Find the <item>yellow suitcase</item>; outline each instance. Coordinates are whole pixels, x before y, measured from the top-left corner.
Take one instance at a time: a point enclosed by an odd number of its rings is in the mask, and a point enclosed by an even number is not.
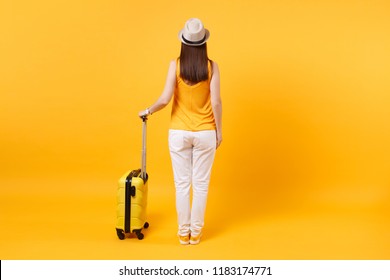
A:
[[[117,209],[116,230],[118,238],[122,240],[126,238],[126,236],[136,235],[139,240],[144,239],[144,234],[140,231],[149,227],[149,223],[146,220],[146,213],[148,190],[148,175],[146,172],[146,126],[147,118],[143,117],[143,141],[141,169],[134,170],[127,172],[119,179],[117,193]]]

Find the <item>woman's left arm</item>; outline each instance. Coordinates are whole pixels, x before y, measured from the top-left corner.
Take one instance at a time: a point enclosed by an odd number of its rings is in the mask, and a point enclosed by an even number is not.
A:
[[[163,91],[157,101],[147,109],[139,112],[140,117],[154,113],[162,109],[167,105],[169,104],[170,100],[171,100],[175,89],[176,81],[176,61],[172,60],[170,63],[168,72],[165,85]]]

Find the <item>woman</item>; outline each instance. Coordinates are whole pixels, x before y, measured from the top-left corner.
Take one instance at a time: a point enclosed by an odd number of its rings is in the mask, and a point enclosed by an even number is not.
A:
[[[202,234],[210,176],[216,149],[222,143],[222,106],[220,94],[220,79],[218,65],[213,61],[209,60],[207,53],[207,44],[210,34],[199,19],[193,18],[187,21],[184,28],[179,32],[179,38],[182,42],[180,57],[170,62],[167,79],[163,92],[156,102],[145,110],[139,112],[139,117],[151,115],[167,106],[173,97],[169,135],[169,146],[173,170],[176,193],[176,207],[178,218],[178,235],[180,244],[198,244]],[[190,188],[192,184],[193,194],[192,207],[190,201]]]

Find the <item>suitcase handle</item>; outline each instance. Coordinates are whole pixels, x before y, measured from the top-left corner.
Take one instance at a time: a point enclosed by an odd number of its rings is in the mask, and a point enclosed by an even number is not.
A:
[[[146,147],[147,121],[147,116],[145,115],[141,117],[141,118],[143,122],[142,135],[142,152],[141,171],[141,178],[145,181],[147,180],[146,165]]]

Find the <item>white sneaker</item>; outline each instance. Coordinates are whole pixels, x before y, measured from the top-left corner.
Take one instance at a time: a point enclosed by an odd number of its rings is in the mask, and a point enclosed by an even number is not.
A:
[[[190,244],[190,237],[189,235],[183,236],[178,235],[180,244],[182,245],[186,245]]]
[[[198,234],[200,235],[195,236],[191,236],[189,242],[190,244],[195,245],[200,243],[200,240],[202,236],[202,233]]]

